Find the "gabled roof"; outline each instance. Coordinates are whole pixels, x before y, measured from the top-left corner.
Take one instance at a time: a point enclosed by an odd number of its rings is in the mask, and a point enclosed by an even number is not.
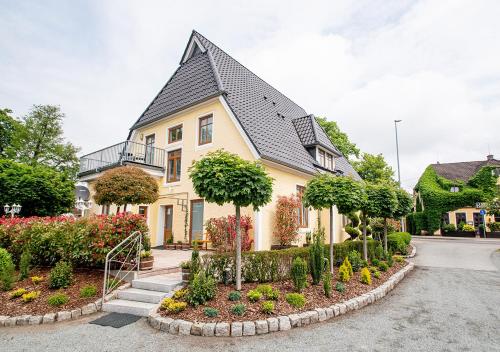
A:
[[[181,61],[181,65],[166,85],[134,125],[133,129],[170,115],[182,109],[218,95],[222,95],[257,151],[262,158],[311,174],[317,173],[316,161],[307,151],[294,124],[294,119],[308,116],[305,110],[263,80],[196,31],[193,31]],[[359,179],[358,175],[341,153],[337,151],[316,121],[312,117],[312,129],[317,135],[315,140],[338,154],[336,164],[341,172]]]
[[[458,180],[466,182],[479,171],[482,167],[487,166],[493,166],[500,167],[500,160],[495,160],[492,156],[488,156],[487,160],[475,161],[464,162],[448,163],[441,163],[431,164],[431,165],[438,175],[445,178],[449,180]]]

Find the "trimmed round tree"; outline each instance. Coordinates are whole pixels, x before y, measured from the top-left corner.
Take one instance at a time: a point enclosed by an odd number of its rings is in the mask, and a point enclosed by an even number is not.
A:
[[[95,191],[94,198],[95,202],[100,205],[109,204],[115,204],[119,206],[124,206],[124,212],[127,204],[150,204],[155,202],[159,197],[158,192],[159,188],[156,180],[142,169],[135,167],[124,166],[111,169],[103,173],[97,180],[94,187]]]
[[[396,219],[400,219],[406,216],[412,212],[413,208],[413,199],[411,195],[403,189],[401,188],[396,188],[395,191],[397,199],[398,204],[396,209],[394,212],[393,217]]]
[[[221,150],[216,151],[208,153],[205,157],[195,162],[189,169],[189,175],[192,181],[195,192],[207,201],[221,205],[227,203],[231,203],[235,205],[236,225],[236,289],[241,291],[241,240],[240,211],[241,207],[252,206],[255,211],[271,201],[273,180],[266,172],[262,165],[258,162],[253,162],[245,160],[237,155]]]

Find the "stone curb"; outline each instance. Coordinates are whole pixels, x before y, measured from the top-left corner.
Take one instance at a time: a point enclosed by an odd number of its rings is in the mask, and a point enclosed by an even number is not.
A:
[[[412,250],[410,254],[402,257],[406,258],[411,258],[415,257],[415,256],[417,252],[416,246],[412,244],[409,245],[412,247]]]
[[[94,314],[102,309],[102,297],[94,302],[79,308],[72,309],[71,311],[64,311],[48,313],[44,315],[32,315],[10,316],[0,316],[0,327],[8,327],[28,325],[50,324],[62,321],[74,320],[86,315]],[[129,287],[131,283],[126,283],[105,297],[105,301],[115,298],[116,293],[119,289],[123,289]]]
[[[407,265],[399,271],[394,274],[384,283],[378,287],[362,295],[353,298],[347,301],[340,302],[329,307],[321,308],[317,308],[314,310],[282,316],[268,318],[264,320],[237,322],[230,323],[226,322],[208,323],[190,322],[183,320],[161,317],[159,313],[153,313],[148,318],[149,325],[155,329],[178,335],[208,336],[225,337],[236,337],[260,335],[280,331],[285,331],[299,327],[320,322],[326,321],[330,319],[364,307],[371,304],[387,295],[414,267],[414,263],[407,261]],[[412,253],[416,251],[414,245]]]

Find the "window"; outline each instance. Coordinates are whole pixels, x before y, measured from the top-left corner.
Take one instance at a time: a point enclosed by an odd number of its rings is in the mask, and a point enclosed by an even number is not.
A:
[[[317,150],[318,152],[318,161],[320,165],[326,169],[331,170],[335,169],[334,168],[334,158],[332,154],[328,153],[323,150],[318,148]]]
[[[177,150],[169,152],[168,153],[167,177],[167,182],[173,182],[180,181],[181,169],[181,150]]]
[[[327,154],[326,157],[326,168],[330,170],[333,170],[333,156],[331,154]]]
[[[144,218],[147,218],[147,214],[148,208],[147,206],[139,206],[138,210],[138,214],[144,216]]]
[[[455,214],[456,218],[456,224],[457,226],[462,222],[466,224],[467,223],[466,214],[467,213],[457,213]]]
[[[153,164],[154,162],[154,153],[155,135],[153,134],[151,135],[146,136],[145,145],[146,143],[145,152],[145,160],[146,164]]]
[[[494,216],[495,222],[500,222],[500,214],[495,214]]]
[[[443,213],[442,216],[442,220],[441,218],[442,224],[447,225],[450,223],[449,213]]]
[[[173,127],[169,128],[168,133],[168,143],[172,143],[177,142],[182,140],[182,125],[180,125]]]
[[[325,167],[325,152],[323,150],[319,150],[319,162],[321,166]]]
[[[201,145],[207,144],[212,142],[212,135],[213,119],[212,115],[208,115],[210,116],[203,117],[199,119],[199,135],[198,144]]]
[[[457,186],[452,186],[450,190],[450,192],[456,193],[460,191],[460,188]]]
[[[297,210],[298,220],[299,227],[303,228],[307,228],[308,226],[308,213],[309,209],[303,205],[302,201],[302,197],[305,190],[305,187],[301,186],[297,186],[297,194],[302,204]]]
[[[101,214],[104,215],[109,215],[110,211],[110,205],[108,204],[106,204],[102,206],[102,210]]]

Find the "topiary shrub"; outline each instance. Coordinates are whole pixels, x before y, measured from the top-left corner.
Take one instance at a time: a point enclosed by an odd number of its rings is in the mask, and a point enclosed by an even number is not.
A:
[[[246,310],[246,306],[244,304],[240,303],[238,304],[236,304],[231,307],[231,312],[235,315],[239,316],[243,316]]]
[[[259,291],[255,290],[251,290],[247,292],[247,297],[250,302],[256,302],[262,298],[262,294]]]
[[[323,289],[325,296],[329,298],[331,297],[332,289],[332,281],[333,277],[331,273],[328,271],[323,274],[323,279],[322,277],[323,285]]]
[[[357,250],[354,250],[350,251],[347,257],[349,262],[350,262],[352,269],[355,272],[359,271],[363,266],[363,260],[361,256],[360,252],[356,251]]]
[[[62,293],[57,293],[53,295],[49,297],[48,296],[47,302],[50,306],[54,306],[55,307],[63,305],[69,302],[69,298],[66,294]]]
[[[231,301],[240,301],[241,299],[241,293],[238,291],[231,291],[228,295],[228,299]]]
[[[291,305],[296,308],[301,308],[306,304],[306,300],[303,294],[297,293],[288,293],[285,298],[286,298],[287,303]]]
[[[261,311],[266,314],[270,314],[274,311],[275,307],[274,303],[271,301],[263,301],[261,305]]]
[[[365,284],[370,285],[371,285],[372,281],[371,279],[371,275],[370,271],[366,268],[363,268],[361,271],[361,277],[360,281]]]
[[[20,274],[19,279],[22,280],[26,279],[29,275],[32,257],[30,251],[27,249],[23,251],[23,252],[20,259],[19,266]]]
[[[73,270],[71,265],[67,262],[63,261],[59,261],[55,266],[50,272],[49,279],[49,287],[54,289],[65,288],[71,285],[73,278]]]
[[[12,289],[14,281],[14,277],[15,267],[13,263],[11,255],[4,249],[0,247],[0,279],[3,291],[7,291]]]
[[[296,257],[292,263],[291,272],[291,276],[296,292],[300,292],[306,287],[307,283],[307,275],[308,271],[307,268],[307,264],[301,257]]]
[[[86,285],[80,289],[80,297],[85,298],[93,297],[96,296],[97,292],[97,287],[94,285]]]
[[[208,317],[216,317],[219,315],[219,311],[216,308],[208,307],[204,309],[204,315]]]
[[[344,293],[345,291],[345,287],[344,283],[341,282],[337,282],[335,288],[335,290],[341,293]]]
[[[216,281],[211,275],[207,275],[204,270],[200,270],[194,277],[192,281],[189,285],[189,293],[186,297],[186,300],[190,305],[197,306],[206,302],[214,298],[216,293]]]

